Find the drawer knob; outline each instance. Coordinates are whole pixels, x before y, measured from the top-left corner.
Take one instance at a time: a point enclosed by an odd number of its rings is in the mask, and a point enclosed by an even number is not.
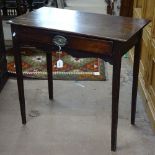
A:
[[[67,39],[65,37],[58,35],[56,35],[55,37],[54,35],[53,42],[56,46],[62,47],[66,45],[67,43]]]

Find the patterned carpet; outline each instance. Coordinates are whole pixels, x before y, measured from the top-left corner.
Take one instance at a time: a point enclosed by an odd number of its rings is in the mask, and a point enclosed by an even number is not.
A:
[[[92,58],[87,58],[81,59],[75,58],[71,56],[64,52],[60,54],[56,53],[57,52],[52,52],[52,59],[53,75],[53,79],[58,80],[93,80],[95,81],[100,80],[104,80],[106,79],[105,74],[105,68],[104,61],[100,59]],[[41,79],[47,79],[46,64],[46,57],[45,53],[37,49],[33,48],[23,48],[21,49],[22,55],[22,63],[23,73],[24,77],[30,78]],[[13,53],[12,49],[8,49],[7,52],[8,71],[11,75],[15,75],[15,69]],[[63,61],[63,65],[62,68],[58,68],[57,62],[59,59]]]

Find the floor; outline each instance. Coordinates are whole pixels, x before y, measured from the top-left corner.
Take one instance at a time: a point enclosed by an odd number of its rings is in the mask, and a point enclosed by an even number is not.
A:
[[[106,6],[107,6],[104,0],[83,0],[85,1],[81,0],[66,0],[67,4],[67,8],[66,6],[67,9],[77,10],[77,9],[81,11],[90,12],[97,13],[106,14]]]
[[[0,155],[155,155],[155,135],[151,129],[150,124],[143,107],[143,102],[139,94],[138,96],[137,105],[136,125],[134,126],[130,125],[130,106],[131,94],[132,74],[132,70],[127,58],[123,58],[121,77],[119,121],[118,128],[118,148],[116,153],[110,151],[110,139],[111,117],[111,86],[112,66],[106,63],[107,73],[107,81],[99,81],[95,82],[91,81],[54,81],[54,100],[50,101],[48,98],[47,80],[25,80],[25,92],[27,112],[27,123],[24,127],[21,123],[19,108],[18,93],[17,91],[16,80],[10,78],[0,95]],[[69,9],[73,9],[77,3],[83,0],[67,0]],[[87,1],[90,7],[86,10],[85,8],[84,11],[91,11],[91,10],[96,2],[96,0]],[[98,0],[99,7],[95,6],[97,11],[101,11],[101,5],[105,6],[103,0]],[[83,6],[79,6],[80,9],[85,7]],[[92,1],[92,7],[90,6]]]

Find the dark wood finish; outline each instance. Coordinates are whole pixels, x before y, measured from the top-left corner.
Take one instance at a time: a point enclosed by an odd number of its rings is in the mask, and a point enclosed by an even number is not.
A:
[[[16,36],[15,33],[13,35],[13,42],[14,56],[16,68],[17,82],[18,88],[19,98],[20,104],[20,108],[22,119],[22,123],[25,124],[26,124],[26,116],[25,103],[24,88],[23,80],[22,67],[21,56],[20,52],[17,51],[20,51],[20,47],[19,40]],[[16,27],[15,29],[12,25],[11,30],[13,32],[16,32]]]
[[[141,40],[139,39],[137,43],[135,45],[135,50],[134,59],[133,74],[133,81],[132,90],[132,94],[131,109],[131,124],[133,124],[134,126],[135,122],[136,106],[137,93],[138,83],[139,66],[140,62],[141,46]],[[139,37],[140,39],[142,35],[142,32],[140,32]]]
[[[72,49],[73,47],[75,51],[76,50],[79,50],[87,52],[91,52],[101,54],[106,53],[104,54],[111,55],[112,53],[112,44],[114,44],[110,41],[101,40],[97,39],[89,39],[89,38],[72,35],[67,35],[63,34],[64,37],[67,38],[67,47]],[[28,42],[36,40],[34,41],[38,43],[38,44],[40,43],[44,44],[43,43],[47,44],[54,46],[53,41],[54,36],[59,33],[49,33],[49,31],[47,30],[43,30],[33,29],[33,31],[32,32],[31,29],[33,28],[25,27],[19,27],[16,33],[18,33],[18,38],[20,38],[20,41],[25,43]],[[31,31],[31,34],[30,36],[29,32]],[[40,32],[42,36],[41,38],[40,36]]]
[[[112,114],[111,131],[111,150],[116,150],[117,136],[117,132],[118,118],[118,114],[119,98],[120,83],[120,79],[121,63],[121,52],[119,46],[122,46],[119,43],[115,42],[113,52],[114,52],[113,59],[113,71],[112,88]]]
[[[112,53],[113,42],[109,41],[93,39],[85,38],[86,37],[81,37],[69,36],[71,37],[67,37],[68,42],[67,45],[70,48],[77,50],[79,50],[87,52],[91,52],[101,54],[111,55]]]
[[[2,19],[0,15],[0,91],[1,91],[5,84],[8,78],[7,69],[7,68],[6,53],[4,41],[4,36],[3,32]]]
[[[49,95],[49,99],[53,99],[53,83],[52,68],[52,56],[51,52],[46,52],[47,67],[48,81],[48,87]]]
[[[29,27],[34,27],[38,29],[52,30],[53,31],[62,33],[73,34],[79,35],[85,37],[89,37],[93,38],[111,40],[112,37],[112,39],[117,41],[121,41],[125,42],[143,27],[147,24],[146,20],[140,19],[133,19],[125,17],[118,17],[107,15],[88,13],[77,11],[60,9],[54,8],[43,7],[41,8],[36,10],[31,13],[27,14],[17,17],[11,21],[10,22],[11,24]],[[67,23],[64,18],[65,17],[67,17]]]
[[[131,17],[132,17],[133,13],[133,8],[134,0],[121,0],[121,7],[120,12],[120,16]]]
[[[48,44],[52,44],[52,42],[53,36],[50,34],[49,33],[47,30],[42,30],[42,32],[41,30],[35,29],[31,30],[33,29],[30,27],[23,27],[25,28],[21,27],[17,27],[19,28],[16,30],[16,32],[18,36],[19,39],[20,37],[20,42],[25,42],[23,43],[27,42],[34,41],[38,43],[38,44],[41,43]],[[42,37],[40,37],[40,32],[41,31],[41,33],[42,33]],[[32,30],[31,35],[30,37],[30,31]]]
[[[67,39],[67,44],[61,49],[67,49],[66,51],[70,54],[74,56],[81,57],[99,57],[109,62],[113,65],[113,71],[112,94],[112,117],[111,140],[111,150],[114,151],[116,150],[117,135],[118,113],[120,78],[121,62],[121,58],[127,51],[127,50],[136,45],[135,56],[134,75],[135,77],[133,81],[133,93],[132,102],[135,109],[136,107],[137,85],[139,58],[140,51],[139,44],[141,37],[141,32],[144,26],[146,26],[149,22],[148,20],[127,18],[125,17],[112,16],[75,11],[50,8],[43,7],[43,8],[37,10],[26,15],[20,16],[9,22],[12,28],[13,40],[14,47],[18,86],[22,120],[23,124],[26,124],[25,104],[22,71],[21,64],[20,51],[19,49],[21,45],[27,45],[25,44],[36,46],[43,49],[47,51],[58,49],[53,43],[53,38],[57,35],[61,35]],[[51,67],[51,56],[48,52],[47,55],[48,85],[49,93],[49,98],[52,99],[53,97],[53,87]],[[68,19],[64,23],[64,15]],[[136,115],[135,114],[135,110],[132,111],[132,116]]]

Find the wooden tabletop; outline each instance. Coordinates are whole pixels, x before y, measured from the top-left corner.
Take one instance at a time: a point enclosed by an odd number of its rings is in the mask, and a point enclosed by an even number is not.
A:
[[[121,41],[126,41],[131,38],[134,34],[140,30],[146,25],[147,25],[149,21],[148,20],[140,19],[136,19],[125,17],[107,15],[91,13],[62,9],[47,7],[43,7],[41,8],[24,15],[15,18],[9,21],[8,23],[17,25],[21,25],[25,26],[38,28],[42,29],[46,29],[60,31],[72,33],[81,35],[107,39]]]

